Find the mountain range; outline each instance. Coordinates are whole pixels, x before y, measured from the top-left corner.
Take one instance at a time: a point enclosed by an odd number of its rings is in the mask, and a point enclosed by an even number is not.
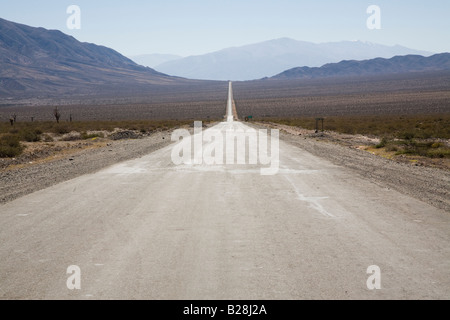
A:
[[[138,95],[170,94],[177,90],[193,86],[204,89],[208,85],[214,85],[218,83],[193,80],[168,75],[140,65],[110,48],[89,43],[83,43],[59,31],[32,27],[0,19],[0,100],[39,98],[70,98],[76,96],[86,96],[117,97],[121,94],[134,97]],[[225,74],[219,78],[233,80],[235,72],[246,72],[249,78],[257,77],[262,74],[276,74],[271,80],[284,79],[314,78],[379,74],[450,70],[450,54],[440,54],[429,57],[414,55],[397,56],[388,59],[378,58],[363,61],[349,60],[351,57],[369,55],[369,47],[373,49],[372,55],[384,54],[391,55],[393,51],[403,53],[411,50],[401,47],[388,47],[359,42],[346,42],[318,45],[286,39],[280,39],[256,45],[224,50],[217,56],[213,54],[207,55],[206,61],[202,56],[192,58],[197,61],[190,66],[194,69],[200,68],[206,72],[210,67],[213,74],[221,70]],[[293,68],[285,68],[284,65],[307,59],[311,65],[330,58],[333,54],[347,59],[337,63],[326,63],[321,67],[310,67],[300,62]],[[297,58],[293,52],[294,43],[305,50]],[[162,64],[186,63],[190,58],[183,58]],[[222,61],[235,61],[232,67]],[[318,53],[318,47],[323,51]],[[206,65],[201,65],[202,60]]]
[[[153,85],[160,85],[186,82],[186,80],[165,75],[150,68],[139,65],[110,48],[89,43],[83,43],[59,31],[32,27],[0,19],[0,96],[53,96],[77,93],[82,94],[93,94],[103,91],[114,92],[129,90],[135,90]]]
[[[308,67],[300,67],[289,69],[269,79],[301,79],[320,78],[337,77],[364,76],[411,73],[412,72],[424,72],[450,70],[450,53],[443,53],[427,57],[416,55],[397,56],[390,59],[379,58],[361,61],[342,61],[338,63],[334,63],[326,64],[321,67],[312,68]]]
[[[166,54],[145,54],[143,55],[129,56],[130,59],[139,64],[145,66],[152,68],[153,68],[166,62],[182,59],[183,57],[178,55]]]
[[[359,41],[347,41],[317,44],[309,42],[299,41],[288,38],[283,38],[239,47],[229,48],[215,52],[197,56],[191,56],[166,62],[156,66],[155,69],[166,74],[193,79],[220,80],[253,80],[273,76],[291,68],[303,66],[318,67],[328,63],[338,62],[344,60],[362,60],[376,58],[389,58],[400,55],[411,55],[409,54],[428,56],[432,54],[431,52],[419,51],[400,46],[388,46]]]

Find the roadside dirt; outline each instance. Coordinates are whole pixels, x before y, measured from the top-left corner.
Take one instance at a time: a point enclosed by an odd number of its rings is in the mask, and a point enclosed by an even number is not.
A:
[[[140,139],[110,140],[105,138],[76,141],[66,141],[30,143],[25,151],[20,157],[13,159],[0,159],[0,203],[4,203],[15,199],[19,197],[76,177],[82,175],[92,173],[113,164],[142,156],[165,146],[171,143],[171,131],[161,131]]]
[[[129,130],[116,130],[113,134],[100,131],[108,138],[94,138],[86,140],[63,141],[59,138],[53,137],[56,141],[48,142],[23,143],[26,147],[23,153],[18,158],[0,158],[0,203],[6,203],[22,196],[48,187],[53,185],[82,175],[91,173],[120,162],[140,157],[171,144],[171,135],[174,129],[170,130],[159,131],[144,135],[137,131],[133,132]],[[192,132],[194,127],[184,126],[183,128]],[[207,127],[214,125],[213,123],[203,125]]]
[[[296,136],[300,136],[319,141],[335,143],[342,146],[354,149],[362,150],[367,152],[399,163],[403,163],[408,165],[443,169],[444,170],[450,170],[450,159],[446,158],[431,158],[415,155],[396,155],[396,152],[391,152],[387,151],[383,148],[378,149],[374,147],[380,142],[380,138],[360,135],[343,134],[331,131],[317,132],[297,127],[295,127],[273,123],[264,123],[271,128],[278,129],[283,132]],[[450,144],[450,141],[445,141],[445,143]]]
[[[424,160],[423,164],[419,165],[419,160],[413,162],[411,158],[396,157],[395,159],[390,159],[386,156],[378,155],[373,152],[370,146],[379,143],[377,139],[371,137],[344,135],[336,133],[324,132],[316,133],[312,130],[308,130],[275,124],[252,123],[253,126],[264,128],[274,128],[280,130],[280,138],[289,143],[305,150],[316,156],[327,159],[334,164],[348,168],[358,175],[388,189],[392,189],[414,197],[450,213],[450,170],[444,165],[432,165]]]
[[[0,172],[3,171],[19,169],[42,163],[49,162],[71,156],[71,155],[75,155],[81,151],[105,147],[110,144],[110,141],[106,139],[100,139],[96,139],[73,141],[36,142],[21,142],[25,149],[21,155],[15,158],[0,158]]]

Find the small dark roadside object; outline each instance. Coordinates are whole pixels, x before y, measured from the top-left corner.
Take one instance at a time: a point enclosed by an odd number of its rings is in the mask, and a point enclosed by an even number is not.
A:
[[[57,123],[59,123],[59,118],[60,120],[61,115],[57,107],[54,109],[54,110],[53,114],[55,118]]]
[[[323,123],[322,124],[322,130],[321,130],[323,133],[324,129],[324,118],[316,118],[315,121],[316,119],[315,133],[318,133],[319,131],[319,122]]]

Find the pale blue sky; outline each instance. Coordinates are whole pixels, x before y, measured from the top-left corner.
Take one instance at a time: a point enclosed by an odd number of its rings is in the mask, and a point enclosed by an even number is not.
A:
[[[127,56],[148,53],[171,53],[185,56],[210,52],[233,46],[238,46],[283,37],[319,43],[324,42],[347,40],[361,40],[390,45],[398,44],[416,49],[438,52],[450,52],[450,0],[430,0],[426,1],[410,0],[344,0],[340,1],[324,0],[311,1],[293,0],[154,0],[147,1],[131,0],[124,1],[112,0],[41,0],[37,1],[11,0],[0,0],[0,17],[11,21],[58,30],[71,35],[79,40],[108,46]],[[67,15],[66,10],[71,3],[81,7],[81,30],[69,30],[66,26]],[[369,16],[366,12],[367,7],[373,4],[381,8],[381,30],[369,30],[366,25],[366,21]]]

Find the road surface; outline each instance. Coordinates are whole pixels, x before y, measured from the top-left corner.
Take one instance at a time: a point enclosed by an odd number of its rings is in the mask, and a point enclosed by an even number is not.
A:
[[[0,206],[0,298],[5,299],[370,299],[450,299],[450,217],[448,213],[410,197],[361,179],[345,168],[336,166],[301,149],[279,141],[279,171],[273,175],[261,175],[261,165],[242,165],[234,164],[212,165],[174,164],[171,158],[172,145],[137,159],[117,164],[93,174],[85,175],[23,197]],[[72,265],[79,266],[81,290],[67,288],[67,268]],[[378,266],[380,289],[368,290],[368,266]],[[217,124],[214,130],[249,129],[245,124],[232,121]]]
[[[230,80],[229,85],[228,94],[227,105],[227,109],[226,113],[227,117],[227,122],[231,122],[234,120],[233,113],[233,100],[234,102],[232,88],[232,83]]]

